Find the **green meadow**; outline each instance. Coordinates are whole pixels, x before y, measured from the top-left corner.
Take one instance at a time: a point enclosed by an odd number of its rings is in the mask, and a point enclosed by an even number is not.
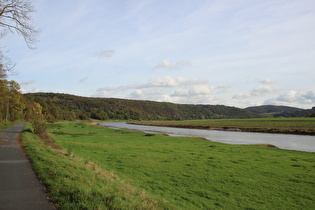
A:
[[[202,128],[209,129],[213,128],[230,129],[239,129],[243,131],[259,132],[282,133],[304,134],[308,134],[315,135],[315,117],[309,117],[307,118],[264,118],[242,119],[219,119],[197,120],[169,121],[131,121],[131,123],[136,124],[148,125],[163,126],[179,127],[192,128]]]
[[[264,147],[260,145],[232,145],[213,142],[198,138],[171,137],[160,134],[147,134],[142,132],[123,130],[118,130],[88,125],[81,122],[61,122],[49,124],[49,133],[52,138],[45,141],[40,140],[32,133],[30,128],[26,127],[21,138],[24,146],[34,165],[35,170],[48,188],[51,200],[61,209],[315,209],[315,153],[284,150],[275,148]],[[63,149],[57,149],[59,144]]]

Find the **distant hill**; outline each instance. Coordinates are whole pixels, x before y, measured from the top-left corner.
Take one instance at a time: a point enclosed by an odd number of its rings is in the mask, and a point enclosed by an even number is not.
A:
[[[257,117],[258,115],[248,110],[222,105],[200,105],[178,104],[163,102],[133,100],[109,98],[82,97],[68,94],[50,93],[29,93],[24,95],[32,101],[39,103],[43,108],[43,113],[48,120],[63,120],[86,119],[92,118],[102,120],[113,119],[136,120],[177,120],[200,119],[212,119],[235,118],[250,118]]]
[[[243,109],[221,105],[202,105],[180,104],[161,102],[134,100],[110,98],[106,98],[84,97],[66,94],[54,93],[27,93],[29,94],[24,94],[30,101],[39,103],[43,109],[43,113],[47,119],[52,121],[57,120],[94,119],[105,120],[112,119],[135,120],[182,120],[205,119],[249,118],[260,117],[300,117],[315,116],[315,106],[311,109],[302,109],[293,107],[283,106],[264,105],[262,106],[250,107]]]
[[[264,115],[265,114],[270,115],[277,114],[285,112],[292,112],[304,110],[302,109],[293,107],[283,106],[267,105],[263,105],[261,106],[257,106],[245,108],[245,110],[247,110],[260,115]]]
[[[315,114],[315,107],[314,107],[311,109],[304,109],[286,106],[265,105],[264,105],[260,106],[258,106],[245,108],[245,110],[247,110],[251,112],[260,116],[261,117],[306,117],[312,115],[314,112]]]

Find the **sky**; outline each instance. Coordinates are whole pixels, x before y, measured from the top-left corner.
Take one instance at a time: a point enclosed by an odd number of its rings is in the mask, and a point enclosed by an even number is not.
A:
[[[218,104],[243,108],[262,105],[281,105],[308,108],[315,106],[315,0],[138,0],[65,0],[61,1],[41,0],[31,0],[37,12],[33,14],[34,23],[40,29],[36,50],[29,49],[20,35],[10,34],[1,39],[2,50],[16,64],[15,71],[9,78],[20,83],[22,92],[50,92],[71,94],[88,97],[101,97],[159,101],[186,104]]]

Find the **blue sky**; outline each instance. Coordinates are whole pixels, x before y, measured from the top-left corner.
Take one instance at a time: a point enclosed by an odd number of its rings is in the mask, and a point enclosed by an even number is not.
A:
[[[33,50],[28,49],[23,39],[17,35],[10,34],[3,39],[1,44],[7,56],[16,63],[16,74],[9,77],[20,83],[23,92],[59,92],[91,97],[105,97],[161,101],[194,104],[221,104],[230,106],[243,107],[268,104],[293,106],[310,109],[315,103],[315,0],[152,0],[119,0],[115,1],[103,0],[65,0],[61,1],[41,0],[32,0],[37,12],[33,15],[35,23],[41,31],[38,37],[37,49]]]

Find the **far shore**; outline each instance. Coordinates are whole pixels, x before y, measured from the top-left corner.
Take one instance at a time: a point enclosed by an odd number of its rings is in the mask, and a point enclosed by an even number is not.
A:
[[[308,135],[315,135],[315,121],[311,121],[314,123],[314,128],[312,129],[306,127],[304,128],[296,128],[281,126],[282,127],[272,126],[263,126],[259,127],[254,125],[256,124],[250,125],[251,124],[243,126],[245,125],[239,127],[234,125],[230,126],[228,125],[221,126],[217,125],[209,125],[205,119],[203,123],[197,123],[199,124],[193,123],[197,121],[194,121],[192,119],[191,123],[186,123],[190,121],[128,121],[127,123],[131,124],[144,125],[153,126],[182,128],[197,129],[217,130],[224,131],[245,132],[249,132],[272,133],[285,134]],[[259,123],[264,123],[263,120]],[[248,118],[249,122],[252,120]],[[240,122],[242,121],[244,120],[240,120]],[[228,121],[230,120],[225,120]]]

